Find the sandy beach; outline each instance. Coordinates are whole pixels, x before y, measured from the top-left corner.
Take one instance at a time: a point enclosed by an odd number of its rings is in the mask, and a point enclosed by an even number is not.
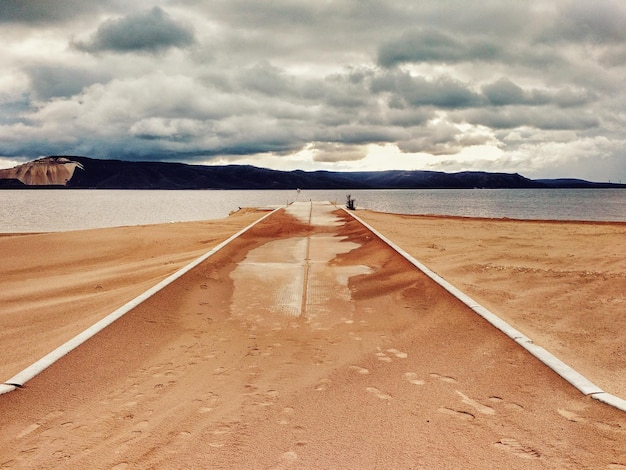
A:
[[[626,398],[626,223],[590,223],[550,221],[519,221],[503,219],[483,219],[394,215],[359,210],[359,216],[423,263],[581,373],[610,393]]]
[[[626,469],[626,414],[585,396],[420,273],[347,215],[337,212],[338,227],[312,227],[286,213],[278,212],[16,391],[0,396],[0,467],[13,468],[570,468]],[[358,211],[358,215],[422,262],[610,393],[626,398],[626,223],[541,222],[395,215]],[[0,280],[0,372],[5,379],[266,213],[244,209],[223,220],[60,233],[0,236]],[[338,239],[349,248],[328,261],[329,269],[346,269],[350,300],[312,322],[262,311],[243,313],[253,285],[241,285],[241,264],[273,240],[305,238],[314,234]]]
[[[117,308],[262,216],[261,212],[244,210],[224,220],[140,226],[58,233],[6,235],[0,233],[0,250],[3,260],[0,272],[2,286],[0,296],[0,343],[6,346],[1,349],[0,373],[3,379],[10,377]],[[14,347],[17,337],[21,346]]]

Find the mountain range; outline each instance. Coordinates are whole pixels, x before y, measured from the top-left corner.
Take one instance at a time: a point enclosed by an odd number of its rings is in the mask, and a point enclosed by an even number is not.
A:
[[[0,189],[70,188],[75,189],[166,189],[170,190],[207,189],[401,189],[528,188],[626,188],[626,184],[592,182],[578,179],[530,179],[516,173],[497,173],[477,171],[466,171],[454,173],[431,171],[407,171],[403,170],[346,172],[318,171],[280,171],[246,165],[234,165],[214,166],[161,162],[142,162],[94,159],[82,156],[51,156],[42,158],[8,169],[0,169]]]

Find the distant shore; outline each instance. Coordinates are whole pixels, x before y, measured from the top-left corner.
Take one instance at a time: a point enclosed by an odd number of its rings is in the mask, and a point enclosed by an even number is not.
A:
[[[163,162],[143,162],[95,159],[82,156],[48,156],[8,169],[0,169],[0,188],[14,189],[22,185],[26,188],[55,185],[76,189],[240,189],[286,190],[298,188],[307,189],[454,189],[485,188],[626,188],[626,184],[599,182],[570,178],[544,179],[531,179],[517,173],[477,171],[448,172],[413,170],[359,171],[283,171],[245,165],[193,165]]]

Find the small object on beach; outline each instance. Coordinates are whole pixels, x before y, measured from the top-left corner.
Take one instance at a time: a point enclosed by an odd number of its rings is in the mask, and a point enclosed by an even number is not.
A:
[[[350,194],[349,193],[346,197],[346,205],[347,209],[351,210],[355,210],[355,204],[356,200],[350,196],[352,195]]]

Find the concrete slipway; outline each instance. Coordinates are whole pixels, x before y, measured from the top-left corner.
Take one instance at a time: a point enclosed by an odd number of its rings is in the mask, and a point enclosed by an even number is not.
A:
[[[370,270],[367,266],[329,267],[328,262],[337,255],[349,251],[359,245],[339,241],[337,237],[323,233],[271,242],[251,251],[232,274],[235,287],[257,285],[264,286],[258,289],[237,289],[246,294],[236,296],[231,307],[232,315],[253,313],[260,316],[265,309],[288,316],[305,318],[312,328],[327,327],[332,318],[332,311],[340,306],[345,315],[336,321],[349,321],[351,298],[347,280],[352,276],[366,273]],[[356,216],[352,211],[346,211],[399,254],[492,325],[508,336],[584,394],[626,412],[626,400],[607,393],[514,328],[432,271]],[[222,248],[260,222],[275,213],[272,211],[180,270],[110,314],[92,326],[0,385],[0,395],[19,388],[42,371],[156,293],[205,261]],[[286,211],[303,222],[313,225],[332,226],[340,223],[333,213],[338,207],[326,202],[296,202],[287,207]],[[251,282],[269,276],[273,279],[270,283]]]

